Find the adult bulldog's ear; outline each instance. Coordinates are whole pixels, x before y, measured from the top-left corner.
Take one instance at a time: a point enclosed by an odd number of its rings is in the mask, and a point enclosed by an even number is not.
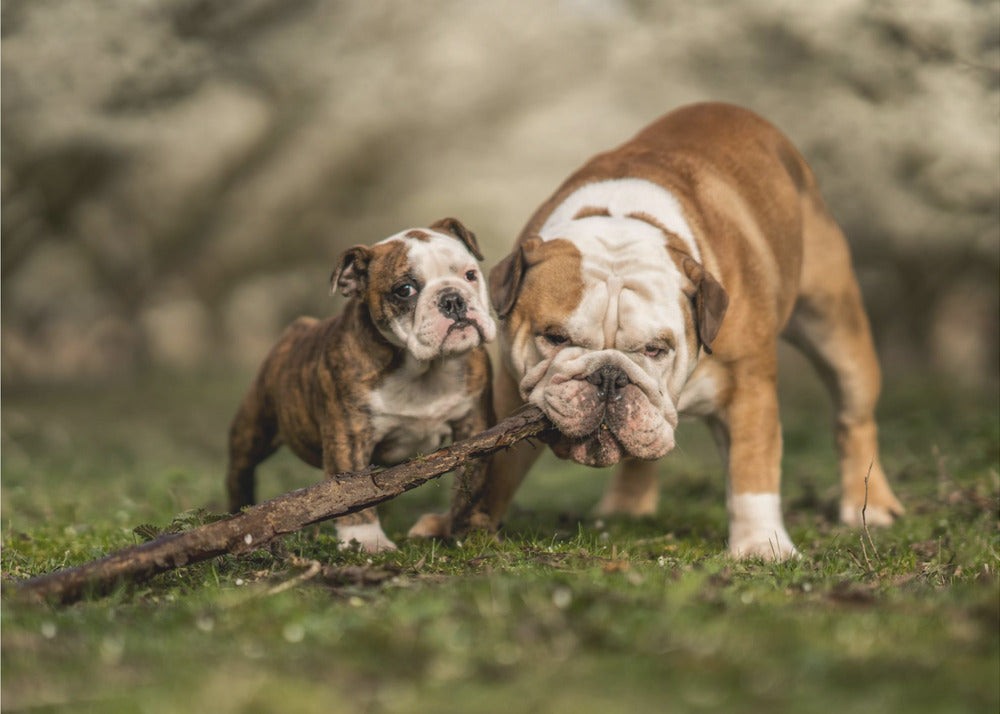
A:
[[[718,282],[703,266],[692,259],[685,257],[682,264],[685,274],[692,283],[692,289],[689,294],[693,302],[695,311],[695,326],[698,339],[707,354],[712,354],[711,346],[720,329],[728,306],[729,298],[725,290]]]
[[[508,315],[516,302],[526,270],[529,264],[528,256],[543,240],[538,237],[532,237],[518,245],[513,252],[506,257],[490,271],[489,280],[489,290],[492,305],[498,317],[502,319]]]
[[[445,232],[455,237],[463,243],[466,247],[479,261],[483,260],[483,256],[474,233],[467,229],[457,218],[448,217],[439,220],[429,226],[433,230]]]
[[[352,297],[362,294],[367,285],[368,275],[368,267],[372,254],[371,249],[366,246],[360,245],[348,249],[341,257],[337,266],[331,275],[330,286],[330,294],[332,295],[338,292],[346,297]]]

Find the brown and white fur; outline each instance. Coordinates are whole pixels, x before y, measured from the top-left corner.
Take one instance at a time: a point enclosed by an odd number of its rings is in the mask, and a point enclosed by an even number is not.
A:
[[[489,313],[485,282],[476,262],[482,258],[474,235],[454,219],[443,219],[427,229],[408,229],[371,246],[357,246],[345,252],[331,278],[331,288],[350,298],[342,313],[324,321],[302,317],[290,326],[268,355],[232,423],[229,442],[230,457],[227,481],[230,509],[235,512],[254,502],[254,474],[256,466],[283,444],[312,466],[322,468],[327,478],[375,465],[391,465],[437,448],[447,439],[462,439],[486,428],[492,419],[489,359],[482,345],[494,339],[497,327]],[[396,548],[381,528],[375,507],[335,522],[342,547],[355,542],[367,552]],[[483,467],[470,467],[457,480],[455,503],[459,509],[482,485]]]
[[[532,216],[512,252],[490,273],[491,298],[501,322],[503,367],[498,370],[494,401],[501,418],[526,401],[541,407],[562,433],[550,444],[557,455],[592,466],[622,463],[598,507],[601,513],[649,514],[655,510],[658,494],[655,460],[672,450],[679,415],[699,416],[708,421],[726,465],[730,553],[739,557],[785,558],[797,554],[783,523],[779,497],[782,444],[777,395],[777,340],[780,335],[799,347],[814,363],[834,397],[842,488],[841,519],[859,524],[869,470],[867,522],[885,524],[902,511],[879,462],[874,410],[880,386],[880,371],[845,238],[827,211],[807,162],[777,129],[746,109],[711,102],[685,107],[658,120],[624,145],[594,157],[568,179]],[[478,520],[496,527],[538,451],[522,446],[493,458]]]

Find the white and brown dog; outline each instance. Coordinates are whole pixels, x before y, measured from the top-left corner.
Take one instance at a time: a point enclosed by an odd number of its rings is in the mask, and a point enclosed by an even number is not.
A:
[[[475,236],[458,221],[449,217],[424,228],[405,230],[372,246],[357,246],[345,252],[331,278],[331,289],[351,298],[341,313],[324,321],[302,317],[291,325],[268,355],[234,419],[230,430],[227,486],[230,509],[234,512],[255,502],[255,467],[283,444],[310,465],[323,469],[328,478],[374,465],[391,465],[437,448],[447,439],[461,439],[485,429],[491,420],[489,359],[482,345],[495,337],[496,327],[490,315],[485,284],[476,262],[482,259]],[[381,528],[375,507],[337,520],[336,527],[342,546],[355,542],[368,553],[396,548]],[[459,477],[453,503],[460,518],[470,500],[481,489],[484,467],[471,466]]]
[[[494,401],[501,418],[527,401],[543,409],[561,433],[550,446],[558,456],[596,467],[622,462],[598,509],[604,513],[649,514],[655,509],[658,493],[656,460],[672,450],[679,414],[706,418],[728,468],[729,552],[740,557],[786,558],[797,553],[783,523],[779,497],[782,441],[778,412],[776,342],[781,335],[803,350],[814,363],[833,394],[842,486],[841,519],[859,524],[867,490],[867,523],[885,524],[902,511],[879,464],[874,410],[880,386],[880,372],[845,238],[827,211],[807,162],[776,128],[747,110],[721,103],[691,105],[664,116],[624,145],[593,158],[567,180],[532,216],[513,250],[490,274],[491,299],[502,324],[503,368],[498,370]],[[538,451],[528,445],[494,457],[476,521],[496,527]],[[426,516],[412,532],[426,535],[449,530],[441,520]]]

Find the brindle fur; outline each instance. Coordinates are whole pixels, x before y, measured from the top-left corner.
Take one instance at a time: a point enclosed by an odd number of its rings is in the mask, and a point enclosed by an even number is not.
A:
[[[284,444],[307,464],[322,469],[326,478],[368,467],[380,452],[367,404],[369,395],[387,378],[402,367],[407,354],[387,341],[375,324],[373,313],[382,321],[397,308],[386,295],[399,271],[405,270],[399,245],[388,244],[348,254],[348,261],[363,259],[366,265],[379,261],[379,268],[338,315],[322,321],[304,316],[288,327],[266,358],[234,418],[229,433],[229,464],[226,483],[230,510],[236,512],[255,503],[255,468]],[[449,423],[454,441],[486,429],[492,424],[490,363],[485,348],[479,347],[458,358],[463,361],[465,380],[454,388],[475,397],[475,407],[468,413]],[[478,463],[465,469],[456,482],[454,508],[467,511],[464,498],[482,492],[485,466]],[[340,519],[339,524],[370,522],[377,518],[373,509]],[[344,262],[334,276],[334,285],[344,268]]]

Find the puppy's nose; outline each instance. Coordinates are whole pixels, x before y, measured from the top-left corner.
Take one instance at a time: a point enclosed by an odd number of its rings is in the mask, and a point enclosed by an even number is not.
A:
[[[631,382],[624,370],[619,367],[611,365],[605,365],[592,372],[586,380],[597,387],[598,397],[609,401],[622,398],[620,392]]]
[[[441,314],[450,319],[457,321],[464,319],[466,315],[468,307],[466,301],[458,292],[452,291],[447,291],[440,295],[438,299],[438,307]]]

